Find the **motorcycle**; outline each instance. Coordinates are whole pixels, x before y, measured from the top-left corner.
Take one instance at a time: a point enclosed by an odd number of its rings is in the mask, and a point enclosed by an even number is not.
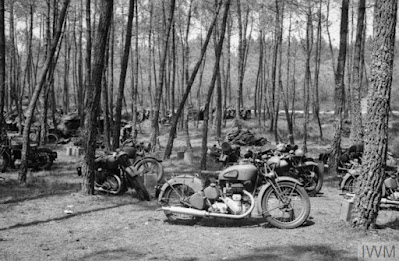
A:
[[[380,201],[382,204],[394,206],[399,206],[399,171],[398,167],[394,166],[387,166],[385,172],[384,183],[383,181],[381,199]],[[355,169],[351,169],[347,175],[344,178],[341,184],[341,189],[346,195],[353,196],[355,195],[355,184],[358,177],[360,176],[361,170],[360,166]]]
[[[204,217],[239,219],[250,217],[254,209],[271,224],[279,228],[288,229],[295,228],[303,224],[308,218],[310,211],[310,204],[309,197],[299,181],[290,177],[279,177],[275,170],[281,163],[279,157],[273,157],[266,160],[257,159],[228,167],[222,171],[210,172],[201,172],[197,175],[179,175],[167,181],[161,188],[158,199],[166,216],[170,220],[186,221],[196,223]]]
[[[19,168],[21,163],[22,153],[22,145],[23,141],[21,136],[11,136],[4,139],[3,143],[0,147],[0,168],[1,172],[5,172],[8,167],[15,168]],[[45,147],[40,147],[35,143],[31,143],[28,148],[27,155],[27,163],[28,167],[34,170],[50,170],[53,163],[57,157],[57,152]]]
[[[150,200],[150,196],[141,179],[137,170],[132,166],[126,153],[122,151],[118,151],[111,154],[106,153],[95,157],[95,183],[94,190],[117,195],[126,192],[130,188],[135,189],[137,196],[140,200]],[[82,175],[82,171],[80,167],[77,168],[78,176]]]
[[[215,145],[214,146],[209,148],[208,150],[208,154],[214,158],[218,162],[222,163],[222,168],[235,164],[239,161],[241,155],[241,150],[240,146],[235,146],[229,145],[231,144],[227,142],[223,142],[220,148]]]
[[[129,157],[129,160],[136,169],[141,177],[148,174],[155,174],[157,177],[157,181],[158,183],[163,179],[164,175],[164,171],[163,167],[161,163],[163,161],[154,157],[145,155],[150,151],[150,144],[145,147],[143,142],[138,143],[133,139],[128,139],[121,145],[121,150],[127,153]]]
[[[321,189],[323,185],[324,173],[324,164],[315,162],[313,159],[306,157],[305,153],[296,145],[284,144],[278,144],[275,150],[270,149],[264,150],[258,155],[265,158],[272,157],[276,155],[280,156],[280,166],[276,170],[279,176],[289,176],[298,180],[303,184],[305,189],[309,196],[315,196]],[[247,158],[252,157],[253,151],[249,151],[243,156]]]

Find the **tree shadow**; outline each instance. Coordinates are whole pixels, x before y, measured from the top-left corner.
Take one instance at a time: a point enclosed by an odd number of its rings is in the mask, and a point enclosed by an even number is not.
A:
[[[337,260],[356,261],[358,260],[357,255],[353,257],[353,253],[358,253],[356,248],[352,253],[347,252],[349,251],[333,249],[329,246],[324,244],[317,244],[315,245],[300,245],[278,246],[273,246],[261,248],[256,248],[253,250],[254,254],[244,255],[232,258],[224,258],[223,260],[235,261],[250,260],[269,260],[290,261],[307,260],[330,261]]]
[[[76,213],[67,214],[63,216],[56,217],[43,220],[37,220],[25,223],[17,223],[17,224],[2,228],[0,228],[0,231],[4,231],[17,228],[33,226],[37,225],[51,222],[56,221],[66,220],[77,216],[81,216],[87,214],[98,212],[111,209],[115,209],[124,206],[130,205],[133,203],[131,202],[125,202],[123,203],[105,207],[102,207],[85,211],[75,212]],[[150,210],[154,210],[157,208],[154,206],[146,206],[142,204],[139,204],[140,208],[132,210],[130,211],[138,212],[150,209]]]

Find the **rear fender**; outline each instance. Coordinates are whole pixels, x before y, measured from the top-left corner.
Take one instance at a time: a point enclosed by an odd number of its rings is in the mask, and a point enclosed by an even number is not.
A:
[[[182,184],[186,185],[190,187],[196,192],[203,190],[203,184],[202,180],[192,175],[179,175],[169,180],[164,184],[160,190],[158,198],[159,202],[162,199],[167,188],[175,185]]]
[[[265,192],[270,186],[272,186],[270,182],[268,182],[268,183],[260,187],[260,190],[257,197],[256,206],[258,213],[262,213],[262,206],[261,202]],[[284,177],[279,177],[275,179],[276,183],[280,182],[287,181],[293,182],[299,185],[299,186],[303,186],[303,184],[297,180],[291,177],[283,176]]]

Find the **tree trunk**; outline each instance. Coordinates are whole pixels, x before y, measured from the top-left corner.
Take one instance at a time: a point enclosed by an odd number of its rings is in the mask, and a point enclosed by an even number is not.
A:
[[[129,57],[131,43],[132,33],[133,22],[134,10],[135,5],[137,0],[130,0],[129,5],[129,10],[125,41],[124,50],[121,63],[121,71],[117,96],[115,118],[113,138],[113,149],[119,148],[119,140],[121,124],[122,106],[122,102],[124,95],[124,90]],[[132,126],[132,132],[134,132],[135,126]]]
[[[360,63],[363,55],[361,46],[363,33],[364,24],[365,6],[365,0],[359,0],[358,9],[358,15],[357,24],[355,45],[353,65],[352,88],[351,96],[352,120],[350,136],[351,144],[363,143],[362,111],[361,113],[361,79],[360,74],[362,73],[360,70]]]
[[[394,57],[395,37],[398,0],[386,0],[384,1],[376,1],[374,7],[372,56],[371,71],[371,82],[373,83],[368,93],[367,114],[365,130],[365,147],[363,157],[362,171],[357,186],[352,219],[354,226],[366,229],[374,226],[377,218],[381,196],[381,190],[385,175],[386,160],[388,139],[388,125],[390,98]]]
[[[20,183],[26,183],[27,165],[27,154],[29,143],[29,136],[30,128],[32,123],[34,110],[42,88],[46,81],[48,72],[52,63],[53,57],[56,51],[60,37],[61,37],[62,29],[66,15],[70,0],[64,0],[63,6],[60,15],[58,22],[57,27],[51,46],[50,51],[43,67],[43,71],[40,76],[40,81],[36,86],[32,95],[26,114],[27,114],[24,126],[23,135],[23,145],[21,155],[21,165],[19,173],[18,179]]]
[[[6,129],[5,121],[4,116],[4,109],[6,82],[6,65],[5,58],[6,52],[5,29],[5,16],[4,18],[5,7],[4,0],[0,0],[0,139],[2,142],[3,138],[3,134],[5,133]]]
[[[336,172],[338,165],[339,158],[341,155],[341,145],[342,125],[343,119],[344,97],[344,83],[345,69],[346,53],[347,41],[348,19],[348,12],[349,0],[342,0],[341,22],[340,31],[340,42],[338,59],[337,70],[335,74],[335,132],[332,147],[332,151],[328,159],[329,171],[331,174]]]
[[[98,31],[95,36],[94,47],[94,56],[90,83],[88,87],[85,106],[87,108],[84,121],[85,125],[84,132],[84,149],[85,153],[82,165],[83,182],[82,185],[82,193],[90,195],[94,193],[94,180],[95,176],[94,169],[95,152],[96,148],[97,126],[98,109],[100,104],[102,80],[102,76],[105,64],[105,55],[108,33],[110,27],[113,10],[113,0],[101,0],[99,9],[100,15],[98,27]]]

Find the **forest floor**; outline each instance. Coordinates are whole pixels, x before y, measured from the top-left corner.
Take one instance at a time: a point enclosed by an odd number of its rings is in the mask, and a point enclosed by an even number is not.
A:
[[[301,227],[290,230],[284,230],[269,226],[261,217],[235,221],[223,219],[204,219],[195,225],[190,225],[168,222],[162,211],[156,211],[160,206],[154,198],[148,202],[140,202],[133,192],[118,196],[110,196],[102,194],[87,196],[80,194],[81,177],[77,176],[75,170],[81,159],[66,155],[66,148],[61,146],[57,149],[58,157],[51,171],[33,172],[28,173],[28,184],[22,187],[17,184],[17,173],[10,171],[0,174],[0,260],[284,260],[357,260],[362,254],[361,250],[374,244],[399,244],[399,211],[384,209],[380,211],[377,222],[379,228],[365,232],[353,229],[350,224],[340,219],[341,205],[344,200],[337,187],[337,178],[327,176],[320,195],[311,198],[311,211],[309,220]],[[176,149],[170,160],[164,161],[163,166],[168,177],[181,173],[192,173],[198,170],[201,141],[201,130],[193,128],[191,139],[194,150],[194,158],[191,164],[177,158],[176,151],[185,142],[179,141],[175,142]],[[311,140],[308,144],[309,152],[314,156],[328,147],[327,143]],[[162,127],[161,144],[166,144],[168,127]],[[392,256],[399,247],[388,253]],[[210,146],[215,142],[209,139]]]

